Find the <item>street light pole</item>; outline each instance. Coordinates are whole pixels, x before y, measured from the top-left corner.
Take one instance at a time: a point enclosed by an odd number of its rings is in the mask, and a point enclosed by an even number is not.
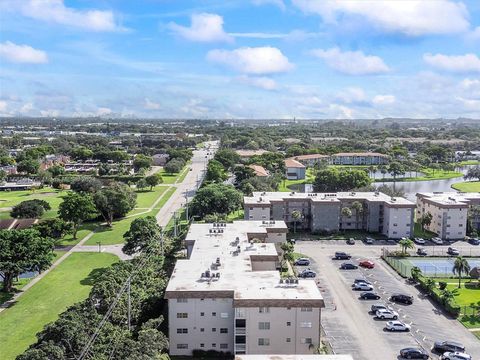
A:
[[[186,203],[185,201],[186,209],[186,219],[188,223],[189,218],[189,214],[188,199],[187,191],[185,191],[185,199]]]

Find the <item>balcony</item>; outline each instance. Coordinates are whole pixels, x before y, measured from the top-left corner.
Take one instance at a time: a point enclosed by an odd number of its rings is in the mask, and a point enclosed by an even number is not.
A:
[[[238,354],[244,354],[246,351],[246,344],[235,344],[235,353]]]
[[[235,328],[235,334],[238,335],[245,335],[246,333],[246,328],[238,327],[239,328]]]

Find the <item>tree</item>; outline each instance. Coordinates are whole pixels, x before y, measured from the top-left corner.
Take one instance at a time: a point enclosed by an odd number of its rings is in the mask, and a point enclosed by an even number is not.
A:
[[[296,233],[296,227],[298,222],[302,217],[302,213],[300,211],[296,210],[294,210],[291,215],[293,220],[294,228],[294,233]]]
[[[163,179],[160,174],[156,173],[158,174],[153,174],[149,176],[145,177],[145,179],[146,183],[150,186],[150,190],[151,190],[156,186],[159,184],[163,183]]]
[[[76,178],[72,181],[71,185],[71,189],[74,191],[79,192],[88,193],[92,194],[101,189],[102,185],[101,181],[93,177],[87,176],[83,176]]]
[[[90,194],[82,193],[70,192],[63,198],[63,202],[59,206],[59,217],[63,220],[72,224],[73,234],[73,238],[76,239],[78,228],[84,221],[94,218],[97,214],[94,202]]]
[[[414,243],[411,239],[407,238],[403,238],[399,241],[399,245],[401,246],[403,254],[406,254],[407,249],[413,249],[414,247]]]
[[[426,212],[428,213],[423,214],[421,218],[420,217],[421,228],[422,226],[422,231],[425,231],[425,228],[429,226],[430,226],[431,222],[433,218],[432,214],[430,212]]]
[[[0,275],[3,279],[3,291],[8,292],[12,291],[13,279],[22,273],[29,271],[42,271],[49,267],[54,257],[53,248],[53,240],[51,239],[42,237],[38,231],[34,229],[24,229],[20,230],[0,230]]]
[[[50,167],[47,170],[54,178],[64,174],[65,173],[65,169],[63,166],[59,165],[54,165]]]
[[[227,179],[228,176],[225,171],[222,164],[219,162],[215,160],[210,160],[207,166],[207,169],[205,177],[205,181],[208,183],[220,183]]]
[[[206,215],[215,213],[222,214],[228,214],[241,207],[243,198],[242,193],[238,191],[231,185],[219,184],[211,184],[199,189],[191,203],[192,213],[202,218]]]
[[[435,280],[431,278],[428,278],[425,282],[425,284],[428,294],[431,295],[433,294],[433,290],[435,289],[436,285]]]
[[[365,171],[361,170],[355,170],[345,169],[339,170],[335,168],[328,168],[317,172],[313,186],[315,192],[330,192],[347,191],[368,186],[371,184],[371,179]]]
[[[397,177],[397,176],[405,174],[405,167],[401,163],[397,161],[394,161],[390,163],[388,167],[388,172],[393,176],[394,180],[395,182]]]
[[[149,186],[149,185],[145,179],[146,178],[141,178],[137,183],[136,185],[138,190],[140,190],[140,191],[144,189]]]
[[[414,280],[418,281],[419,277],[422,276],[422,272],[420,268],[416,266],[412,267],[410,271],[411,271],[411,276]]]
[[[137,172],[141,169],[148,169],[151,167],[152,163],[152,158],[148,156],[141,154],[137,154],[134,159],[133,161],[133,165],[135,172]]]
[[[112,226],[113,220],[116,218],[124,217],[129,211],[133,210],[136,204],[136,193],[133,191],[126,185],[122,183],[115,182],[101,189],[94,194],[93,198],[96,209],[106,221],[108,226]]]
[[[238,187],[245,180],[247,180],[255,177],[255,173],[251,167],[245,166],[241,165],[243,166],[239,166],[235,167],[234,171],[235,179],[235,183]]]
[[[293,253],[294,251],[294,246],[293,244],[289,242],[284,242],[286,243],[282,243],[280,247],[282,251],[282,259],[283,261],[282,268],[284,268],[287,261],[293,261],[294,259]]]
[[[470,266],[467,260],[461,256],[457,256],[454,263],[452,270],[453,274],[458,274],[458,288],[461,288],[461,282],[462,276],[463,274],[468,275],[470,271]]]
[[[27,200],[20,203],[12,208],[10,215],[14,218],[38,218],[42,216],[44,212],[50,210],[51,208],[49,203],[43,200],[35,199]]]
[[[54,239],[54,240],[61,239],[66,235],[72,231],[72,226],[68,223],[61,219],[57,218],[50,219],[46,219],[39,222],[32,227],[39,231],[42,237],[46,237]]]
[[[446,305],[451,302],[454,298],[454,296],[453,292],[447,289],[445,289],[441,291],[440,298],[441,299],[443,304]]]
[[[40,165],[40,164],[37,160],[33,159],[27,159],[20,161],[17,165],[17,171],[21,173],[25,173],[29,175],[33,175],[37,173],[39,169]]]
[[[464,175],[464,179],[468,180],[473,179],[477,179],[475,180],[480,181],[480,168],[478,165],[477,167],[473,167],[469,169],[466,175]]]
[[[343,207],[341,210],[341,215],[344,217],[350,217],[352,216],[352,212],[350,208],[348,207]]]
[[[83,146],[73,148],[70,152],[70,157],[71,155],[73,159],[78,160],[84,160],[91,159],[93,156],[93,151]]]
[[[175,173],[179,173],[183,168],[185,166],[185,162],[181,159],[171,159],[164,167],[165,172],[171,174]]]
[[[138,218],[131,223],[130,228],[123,236],[125,240],[125,244],[122,249],[123,252],[128,255],[132,255],[139,252],[148,251],[149,249],[158,247],[161,237],[161,228],[158,224],[156,218],[152,216],[146,216],[148,217]]]
[[[6,170],[5,172],[2,168],[0,171],[0,182],[3,182],[7,177],[7,175]]]
[[[358,201],[354,201],[352,204],[351,208],[355,211],[356,223],[356,227],[358,230],[359,226],[358,226],[360,215],[364,214],[363,213],[363,207],[362,203]]]
[[[233,169],[234,165],[239,163],[240,161],[240,157],[234,150],[230,149],[221,149],[216,152],[214,159],[219,162],[221,163],[225,170]]]
[[[379,169],[381,173],[383,178],[385,178],[385,176],[388,172],[386,165],[382,165],[384,164],[380,165],[379,164],[378,169]]]

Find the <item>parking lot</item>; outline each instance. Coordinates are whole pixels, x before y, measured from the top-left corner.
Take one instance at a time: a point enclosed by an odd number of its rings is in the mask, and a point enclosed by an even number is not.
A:
[[[307,254],[312,261],[310,268],[317,272],[317,283],[325,299],[326,307],[322,313],[322,324],[327,338],[336,354],[352,354],[357,359],[397,359],[400,349],[411,346],[420,346],[429,352],[435,340],[454,340],[463,343],[473,359],[480,359],[480,341],[457,321],[444,315],[424,296],[414,287],[409,285],[380,259],[382,246],[358,244],[350,246],[340,241],[297,242],[295,252]],[[399,314],[399,320],[411,325],[411,331],[404,333],[392,333],[384,331],[385,320],[377,320],[369,312],[371,305],[378,302],[382,302],[392,306]],[[358,264],[359,260],[368,259],[374,261],[376,265],[374,269],[339,270],[339,266],[344,260],[331,260],[335,251],[344,251],[352,255],[351,263]],[[361,291],[354,291],[351,286],[354,279],[366,277],[374,285],[374,291],[381,296],[381,300],[358,300]],[[394,293],[402,293],[414,296],[414,303],[410,306],[391,303],[387,300]],[[432,359],[438,359],[437,355],[431,354]]]

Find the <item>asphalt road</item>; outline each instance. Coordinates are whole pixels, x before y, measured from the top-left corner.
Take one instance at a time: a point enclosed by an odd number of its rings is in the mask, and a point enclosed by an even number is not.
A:
[[[380,258],[382,246],[358,244],[352,246],[346,245],[344,241],[319,241],[311,242],[303,241],[296,244],[296,251],[308,255],[312,261],[311,268],[317,272],[316,280],[325,299],[326,307],[322,313],[322,324],[328,340],[337,354],[352,354],[356,360],[379,359],[397,359],[400,349],[411,346],[420,346],[429,351],[435,340],[454,340],[462,342],[473,359],[480,359],[480,341],[456,320],[446,316],[425,296],[399,276],[385,263]],[[386,321],[377,320],[369,313],[371,304],[383,302],[392,306],[400,314],[398,319],[411,325],[413,331],[406,333],[390,333],[383,330]],[[375,269],[340,270],[339,266],[344,261],[331,260],[335,251],[345,251],[352,255],[351,262],[358,264],[358,260],[369,259],[376,263]],[[358,300],[359,292],[352,290],[353,279],[367,277],[374,285],[375,290],[382,298],[378,300]],[[390,295],[399,292],[414,296],[414,303],[409,306],[389,303]],[[432,359],[438,359],[437,355],[431,354]]]

